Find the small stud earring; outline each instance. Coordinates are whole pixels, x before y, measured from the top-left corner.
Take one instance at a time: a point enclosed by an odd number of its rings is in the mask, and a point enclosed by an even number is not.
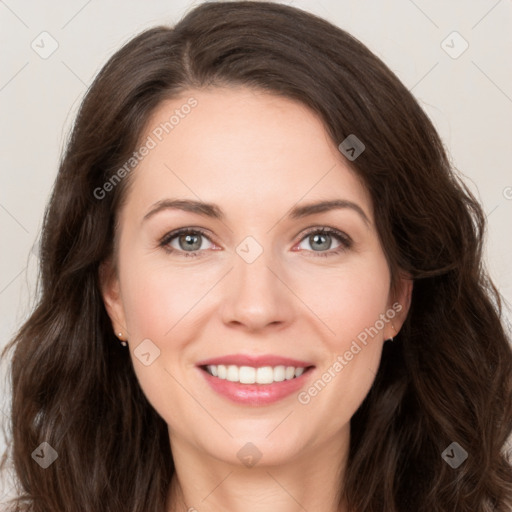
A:
[[[391,321],[391,326],[394,331],[396,332],[396,328],[394,326],[392,322]],[[395,340],[393,339],[395,338],[391,337],[388,339],[392,342]]]
[[[121,345],[124,347],[128,346],[127,345],[127,342],[124,340],[122,340],[122,333],[120,333],[122,332],[118,333],[118,336],[121,341]]]

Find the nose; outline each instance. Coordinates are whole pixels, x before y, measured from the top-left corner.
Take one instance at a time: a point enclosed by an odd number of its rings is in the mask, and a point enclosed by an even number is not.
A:
[[[287,286],[285,272],[271,256],[271,251],[265,251],[254,261],[250,263],[236,255],[233,269],[224,283],[222,311],[222,319],[225,324],[245,329],[249,331],[260,331],[268,328],[280,329],[292,322],[296,314],[295,310],[294,295]]]

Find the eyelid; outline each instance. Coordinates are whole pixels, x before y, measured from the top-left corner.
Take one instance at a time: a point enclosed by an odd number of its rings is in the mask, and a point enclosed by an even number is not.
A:
[[[321,226],[315,226],[308,228],[300,233],[300,237],[299,241],[301,241],[306,237],[313,233],[323,233],[335,235],[343,239],[348,243],[352,243],[351,237],[342,231],[338,229],[325,225]]]

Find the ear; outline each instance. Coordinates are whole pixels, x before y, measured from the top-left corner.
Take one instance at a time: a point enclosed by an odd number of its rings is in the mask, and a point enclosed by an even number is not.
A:
[[[100,289],[104,304],[111,321],[114,332],[117,337],[120,332],[125,340],[128,336],[126,325],[125,314],[120,291],[119,279],[111,259],[103,261],[100,265],[98,274]]]
[[[390,321],[385,324],[384,333],[385,339],[394,338],[399,332],[406,318],[410,308],[413,288],[413,281],[410,275],[406,274],[401,274],[395,293],[390,295],[390,300],[386,314]]]

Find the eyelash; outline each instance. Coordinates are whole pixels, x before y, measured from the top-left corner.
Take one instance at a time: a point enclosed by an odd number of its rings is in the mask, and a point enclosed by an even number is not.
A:
[[[335,238],[341,244],[338,248],[328,251],[307,251],[316,253],[314,257],[326,257],[339,255],[352,247],[352,241],[350,237],[344,233],[336,229],[328,227],[319,228],[315,227],[307,230],[299,241],[300,243],[309,236],[313,234],[326,234]],[[186,257],[199,257],[201,250],[193,251],[183,251],[172,248],[169,245],[171,241],[181,235],[187,234],[203,236],[211,241],[206,231],[199,228],[192,228],[186,227],[168,233],[160,240],[159,244],[168,254],[177,253],[181,256]]]

